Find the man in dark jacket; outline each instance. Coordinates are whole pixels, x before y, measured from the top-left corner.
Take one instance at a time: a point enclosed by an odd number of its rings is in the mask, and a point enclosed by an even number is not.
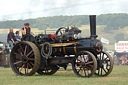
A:
[[[15,40],[15,36],[13,32],[13,28],[10,28],[10,31],[7,37],[7,41],[11,47],[12,50],[14,43],[15,45],[16,38]]]

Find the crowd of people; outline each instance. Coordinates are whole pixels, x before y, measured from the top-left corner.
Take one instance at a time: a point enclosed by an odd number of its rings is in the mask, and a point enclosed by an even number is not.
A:
[[[123,65],[128,65],[128,56],[126,55],[122,55],[120,58],[120,64]]]
[[[16,31],[16,33],[14,35],[13,28],[10,28],[10,30],[7,37],[7,42],[8,42],[11,49],[12,49],[14,45],[21,41],[21,36],[20,38],[19,34],[20,36],[19,31]],[[30,26],[29,28],[29,23],[25,23],[23,28],[22,29],[22,37],[23,37],[27,34],[34,34],[31,30]]]
[[[117,65],[128,65],[128,55],[126,54],[124,54],[120,56],[116,55],[113,57],[114,64]]]

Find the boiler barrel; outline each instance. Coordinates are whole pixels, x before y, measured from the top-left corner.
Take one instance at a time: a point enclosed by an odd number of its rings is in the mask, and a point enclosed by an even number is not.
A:
[[[63,53],[68,55],[72,55],[76,54],[80,51],[90,51],[90,52],[98,54],[99,53],[102,51],[102,45],[100,41],[98,40],[93,40],[95,41],[89,40],[82,40],[84,41],[80,41],[78,44],[74,44],[70,46],[63,47]]]

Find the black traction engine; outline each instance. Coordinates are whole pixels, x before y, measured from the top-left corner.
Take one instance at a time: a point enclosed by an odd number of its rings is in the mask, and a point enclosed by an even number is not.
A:
[[[30,76],[36,73],[36,72],[41,75],[51,75],[55,73],[59,70],[60,67],[62,67],[66,70],[67,67],[70,62],[72,64],[72,68],[74,72],[77,76],[84,77],[90,77],[95,74],[95,75],[100,76],[106,76],[110,74],[113,68],[113,61],[110,55],[104,51],[103,52],[103,47],[101,41],[96,38],[98,37],[96,34],[96,15],[90,15],[90,31],[91,35],[89,38],[85,38],[81,37],[81,30],[75,27],[73,27],[70,29],[66,27],[62,27],[57,30],[55,34],[47,34],[46,32],[43,34],[39,34],[36,36],[35,37],[30,34],[25,35],[22,39],[22,41],[15,45],[11,52],[10,59],[11,67],[14,72],[16,75],[25,76]]]

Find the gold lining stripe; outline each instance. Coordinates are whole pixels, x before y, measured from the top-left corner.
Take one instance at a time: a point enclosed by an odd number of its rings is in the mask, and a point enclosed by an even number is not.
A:
[[[75,55],[77,53],[76,44],[74,44],[74,49]]]
[[[52,47],[58,47],[63,46],[61,47],[66,46],[67,46],[75,44],[78,44],[80,42],[72,42],[68,43],[59,43],[51,44]],[[43,44],[40,44],[40,46],[43,46]]]
[[[64,54],[66,54],[66,50],[64,46],[63,49]]]

